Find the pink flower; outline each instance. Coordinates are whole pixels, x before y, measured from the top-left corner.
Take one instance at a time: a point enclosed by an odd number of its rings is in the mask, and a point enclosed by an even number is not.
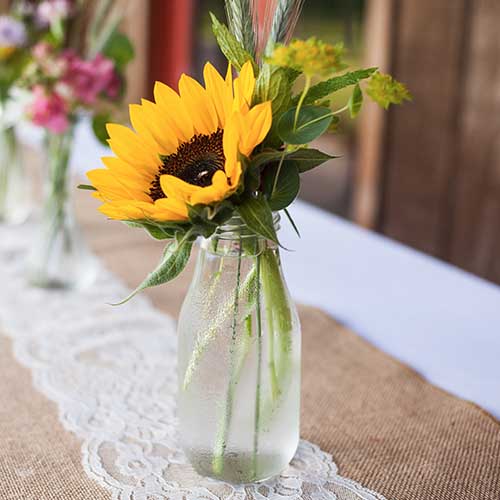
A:
[[[100,94],[105,94],[111,98],[117,97],[120,83],[114,68],[114,63],[100,54],[97,55],[93,60],[87,61],[80,59],[73,51],[69,50],[64,52],[63,56],[67,65],[67,71],[62,80],[72,88],[75,98],[84,104],[91,105],[95,103]]]
[[[63,74],[65,74],[67,70],[66,60],[55,53],[53,46],[46,42],[38,42],[32,49],[32,56],[39,70],[47,77],[57,79],[61,78]]]
[[[32,55],[36,60],[41,61],[42,61],[52,56],[53,49],[51,45],[49,43],[45,42],[38,42],[32,49]]]
[[[46,128],[53,133],[60,134],[65,132],[69,126],[68,111],[68,107],[63,98],[56,93],[47,94],[43,87],[38,85],[33,88],[33,94],[34,100],[28,111],[31,116],[33,123]]]

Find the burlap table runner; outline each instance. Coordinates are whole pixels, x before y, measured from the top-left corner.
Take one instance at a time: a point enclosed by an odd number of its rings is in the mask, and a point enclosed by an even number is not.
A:
[[[308,307],[300,307],[303,335],[302,436],[332,454],[342,474],[393,500],[500,500],[500,424],[475,405],[452,396],[429,384],[411,369],[378,350],[321,311]],[[82,469],[78,439],[63,429],[58,420],[56,406],[33,389],[29,372],[14,360],[8,340],[0,338],[0,499],[46,500],[110,499],[110,494],[87,477]],[[117,223],[109,223],[95,213],[93,204],[87,197],[79,196],[80,213],[93,249],[102,257],[110,269],[132,286],[137,284],[157,261],[162,247],[139,231],[129,229]],[[172,283],[148,292],[157,307],[176,316],[190,278],[190,270]]]

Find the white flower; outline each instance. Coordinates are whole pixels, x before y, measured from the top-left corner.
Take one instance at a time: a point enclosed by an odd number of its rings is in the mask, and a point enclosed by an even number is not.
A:
[[[67,0],[45,0],[38,5],[37,12],[37,17],[39,22],[43,25],[47,25],[54,21],[65,19],[69,16],[71,9],[71,3]]]

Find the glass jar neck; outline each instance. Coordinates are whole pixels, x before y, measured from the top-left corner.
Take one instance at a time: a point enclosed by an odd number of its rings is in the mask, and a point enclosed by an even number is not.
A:
[[[72,210],[70,204],[72,189],[71,183],[72,179],[70,168],[70,164],[74,135],[74,129],[71,125],[67,131],[61,134],[47,133],[45,138],[46,154],[45,162],[44,195],[43,211],[47,219],[54,219],[55,215],[62,220],[71,215]]]
[[[257,255],[267,248],[277,250],[277,245],[273,242],[261,236],[256,234],[247,226],[239,215],[235,215],[224,224],[219,227],[211,237],[202,240],[201,244],[201,248],[207,252],[223,256],[248,256]],[[275,230],[278,231],[280,227],[280,217],[277,212],[273,218]]]
[[[0,99],[0,132],[10,131],[13,130],[13,126],[12,122],[8,120],[7,105],[7,99]]]
[[[69,180],[69,167],[73,145],[74,131],[72,125],[67,131],[61,134],[47,133],[46,138],[46,179],[48,187],[59,191],[66,188]]]

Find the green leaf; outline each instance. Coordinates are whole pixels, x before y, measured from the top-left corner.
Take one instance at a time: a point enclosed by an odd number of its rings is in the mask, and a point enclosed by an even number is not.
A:
[[[50,30],[52,35],[57,42],[57,46],[63,42],[65,34],[64,31],[64,24],[62,19],[60,18],[56,18],[51,21],[50,26]]]
[[[245,50],[241,44],[225,25],[221,23],[213,13],[210,13],[212,24],[212,29],[218,44],[222,52],[231,63],[235,66],[237,70],[241,70],[242,66],[249,60],[252,61],[255,74],[258,74],[258,69],[252,56],[249,52]]]
[[[400,104],[406,100],[411,101],[412,97],[405,85],[399,82],[389,75],[377,72],[371,78],[366,90],[369,97],[378,104],[385,109],[388,109],[391,104]]]
[[[109,146],[107,142],[109,138],[109,136],[106,129],[106,125],[111,119],[109,114],[98,114],[93,116],[92,121],[92,129],[98,141],[105,146]]]
[[[304,101],[305,104],[311,104],[330,95],[331,94],[349,86],[354,85],[364,79],[368,78],[377,71],[377,67],[364,69],[346,73],[342,75],[328,79],[313,86],[309,91]],[[295,96],[292,101],[292,105],[297,105],[300,96]]]
[[[174,239],[176,234],[183,234],[187,231],[186,223],[166,222],[158,223],[148,220],[130,220],[126,221],[122,221],[128,226],[134,228],[138,228],[146,230],[150,236],[157,240]]]
[[[114,31],[106,43],[103,49],[103,54],[108,58],[114,61],[117,68],[121,71],[123,71],[127,64],[133,60],[135,55],[134,47],[128,37],[119,31]]]
[[[306,144],[320,136],[327,130],[332,120],[332,112],[327,108],[312,106],[305,106],[300,109],[296,127],[294,127],[296,108],[292,108],[283,114],[278,121],[277,130],[280,137],[285,143],[292,144]]]
[[[274,66],[264,63],[257,79],[255,93],[257,102],[272,101],[273,115],[282,112],[290,106],[293,84],[300,74],[300,72],[289,68],[285,68]]]
[[[250,230],[261,236],[278,244],[279,244],[274,226],[272,210],[266,200],[261,194],[257,197],[248,197],[237,209],[241,217]]]
[[[158,286],[172,280],[176,277],[183,271],[189,260],[193,244],[189,231],[183,235],[180,239],[178,238],[168,243],[164,251],[161,259],[155,270],[151,272],[141,284],[128,296],[120,302],[112,305],[121,305],[127,302],[137,294],[147,288]]]
[[[300,187],[300,178],[297,166],[294,161],[285,161],[282,163],[279,175],[277,181],[276,178],[279,164],[275,164],[270,168],[266,169],[266,173],[264,177],[264,191],[268,197],[268,202],[271,210],[276,211],[281,210],[287,207],[294,201],[298,194]]]
[[[256,192],[259,188],[261,183],[261,168],[252,167],[250,168],[246,168],[244,175],[244,193],[251,195]]]
[[[302,148],[297,151],[288,155],[286,160],[292,160],[296,163],[299,173],[303,173],[308,171],[332,159],[338,158],[338,156],[332,156],[315,149],[309,148]]]
[[[205,205],[201,204],[190,206],[188,211],[190,220],[193,226],[193,231],[197,234],[207,237],[211,236],[219,226],[223,224],[230,219],[234,212],[234,206],[229,200],[225,200],[214,205]]]
[[[77,187],[77,189],[85,190],[96,191],[98,190],[94,187],[95,186],[84,184],[79,184]]]
[[[276,161],[280,159],[283,153],[284,152],[272,149],[267,149],[258,154],[253,156],[249,164],[248,169],[259,169],[269,163]]]
[[[154,239],[159,240],[172,239],[175,235],[176,229],[174,228],[163,227],[159,225],[147,224],[142,224],[142,226]]]
[[[299,230],[294,220],[288,210],[285,207],[284,211],[288,219],[296,233],[299,238],[301,238],[301,235]]]
[[[254,98],[256,103],[260,102],[271,101],[272,105],[273,119],[271,129],[265,141],[269,146],[278,147],[281,142],[277,133],[277,118],[284,112],[291,107],[292,92],[293,84],[301,73],[291,68],[285,68],[274,66],[264,63],[257,78]]]
[[[348,102],[348,107],[350,114],[351,118],[355,118],[358,114],[361,108],[363,101],[363,94],[359,84],[356,84],[354,88],[353,92]]]

